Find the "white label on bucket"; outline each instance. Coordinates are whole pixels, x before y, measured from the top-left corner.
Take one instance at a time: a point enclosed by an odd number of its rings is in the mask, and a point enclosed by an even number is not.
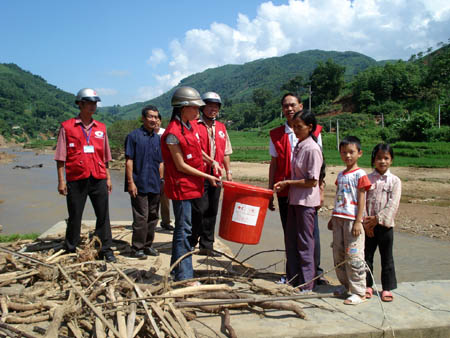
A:
[[[234,211],[232,217],[232,221],[235,222],[245,224],[245,225],[256,226],[257,220],[259,213],[260,207],[244,204],[237,202],[235,204]]]

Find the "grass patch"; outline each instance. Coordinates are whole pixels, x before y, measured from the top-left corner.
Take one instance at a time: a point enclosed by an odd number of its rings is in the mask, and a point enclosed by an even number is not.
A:
[[[265,131],[228,131],[233,150],[231,157],[231,161],[256,162],[263,162],[270,161],[271,158],[269,154],[269,133]]]
[[[56,147],[57,142],[56,138],[55,140],[33,140],[30,142],[25,144],[24,147],[24,148],[31,149],[39,149],[52,148]]]
[[[20,240],[30,240],[28,239],[34,240],[39,237],[40,234],[36,233],[30,233],[28,234],[18,234],[4,235],[0,235],[0,243],[13,242]]]
[[[395,154],[395,158],[393,166],[412,167],[439,168],[450,168],[450,142],[398,142],[392,144]],[[270,161],[269,146],[269,134],[267,130],[254,130],[250,131],[228,131],[233,149],[231,161],[258,162],[265,162]],[[332,133],[324,132],[322,134],[324,157],[328,165],[343,165],[337,147],[336,134]],[[382,141],[369,136],[362,138],[362,145],[363,155],[358,162],[359,166],[366,167],[371,167],[371,153],[374,146]]]

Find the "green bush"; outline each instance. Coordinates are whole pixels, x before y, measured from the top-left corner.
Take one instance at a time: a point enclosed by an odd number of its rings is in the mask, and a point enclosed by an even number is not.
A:
[[[435,142],[439,141],[446,142],[450,142],[450,126],[441,126],[441,128],[436,127],[426,130],[425,134],[426,134],[428,140],[431,141]]]
[[[342,104],[322,103],[313,109],[313,111],[317,117],[318,116],[323,114],[327,114],[331,112],[338,112],[342,110]]]
[[[400,129],[400,139],[408,141],[427,141],[427,130],[432,128],[434,123],[434,119],[431,115],[427,113],[413,112],[409,120],[405,123],[403,128]]]
[[[379,115],[383,114],[385,118],[389,115],[391,114],[394,116],[398,116],[402,115],[405,109],[401,103],[392,101],[388,101],[378,104],[374,104],[370,105],[367,109],[368,113],[374,115]]]

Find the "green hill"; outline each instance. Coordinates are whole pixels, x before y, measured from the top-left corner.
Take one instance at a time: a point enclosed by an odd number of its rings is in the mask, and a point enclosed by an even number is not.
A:
[[[36,137],[40,134],[53,135],[58,131],[60,122],[76,115],[78,110],[74,103],[75,96],[59,89],[55,86],[48,83],[41,77],[24,70],[12,63],[8,64],[4,64],[0,63],[0,133],[7,138],[15,137],[17,139],[23,141],[25,137]]]
[[[280,87],[294,77],[300,74],[306,81],[319,63],[331,59],[338,64],[346,67],[345,78],[348,81],[359,72],[380,63],[369,57],[355,52],[342,52],[313,50],[289,54],[279,57],[275,57],[258,60],[241,65],[227,65],[211,69],[189,76],[181,81],[180,85],[195,87],[201,93],[208,91],[217,91],[225,102],[240,103],[251,102],[253,90],[259,88],[264,88],[275,94],[280,92]],[[160,96],[149,101],[136,103],[120,107],[116,106],[100,108],[101,110],[115,114],[122,119],[132,119],[138,116],[142,107],[147,104],[155,104],[165,117],[171,114],[170,99],[175,89],[173,88]]]

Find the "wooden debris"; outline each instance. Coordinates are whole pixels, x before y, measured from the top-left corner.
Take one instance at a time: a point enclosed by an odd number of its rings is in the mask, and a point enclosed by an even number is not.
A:
[[[20,337],[31,338],[36,338],[35,336],[28,334],[27,333],[22,331],[18,329],[13,326],[3,323],[0,322],[0,327],[12,332],[16,334]]]
[[[67,254],[55,245],[46,244],[44,249],[25,254],[17,252],[25,247],[22,242],[1,247],[1,260],[6,263],[0,268],[0,327],[1,335],[32,337],[85,337],[89,336],[130,338],[137,337],[169,337],[192,338],[196,336],[188,321],[199,318],[202,312],[222,315],[223,326],[230,337],[238,336],[231,325],[230,314],[245,310],[266,309],[289,311],[299,318],[306,318],[299,303],[287,301],[326,297],[331,295],[295,295],[292,288],[276,285],[271,281],[253,280],[259,273],[254,269],[223,253],[218,270],[210,267],[196,269],[196,279],[173,282],[169,281],[170,269],[162,268],[162,257],[153,258],[148,267],[141,269],[136,265],[128,266],[95,261],[100,243],[95,238],[89,241],[86,235],[77,253]],[[201,281],[199,286],[187,286],[188,282]]]
[[[229,333],[231,338],[237,338],[237,336],[234,330],[231,325],[230,318],[229,310],[226,307],[224,310],[224,325],[227,330]]]

